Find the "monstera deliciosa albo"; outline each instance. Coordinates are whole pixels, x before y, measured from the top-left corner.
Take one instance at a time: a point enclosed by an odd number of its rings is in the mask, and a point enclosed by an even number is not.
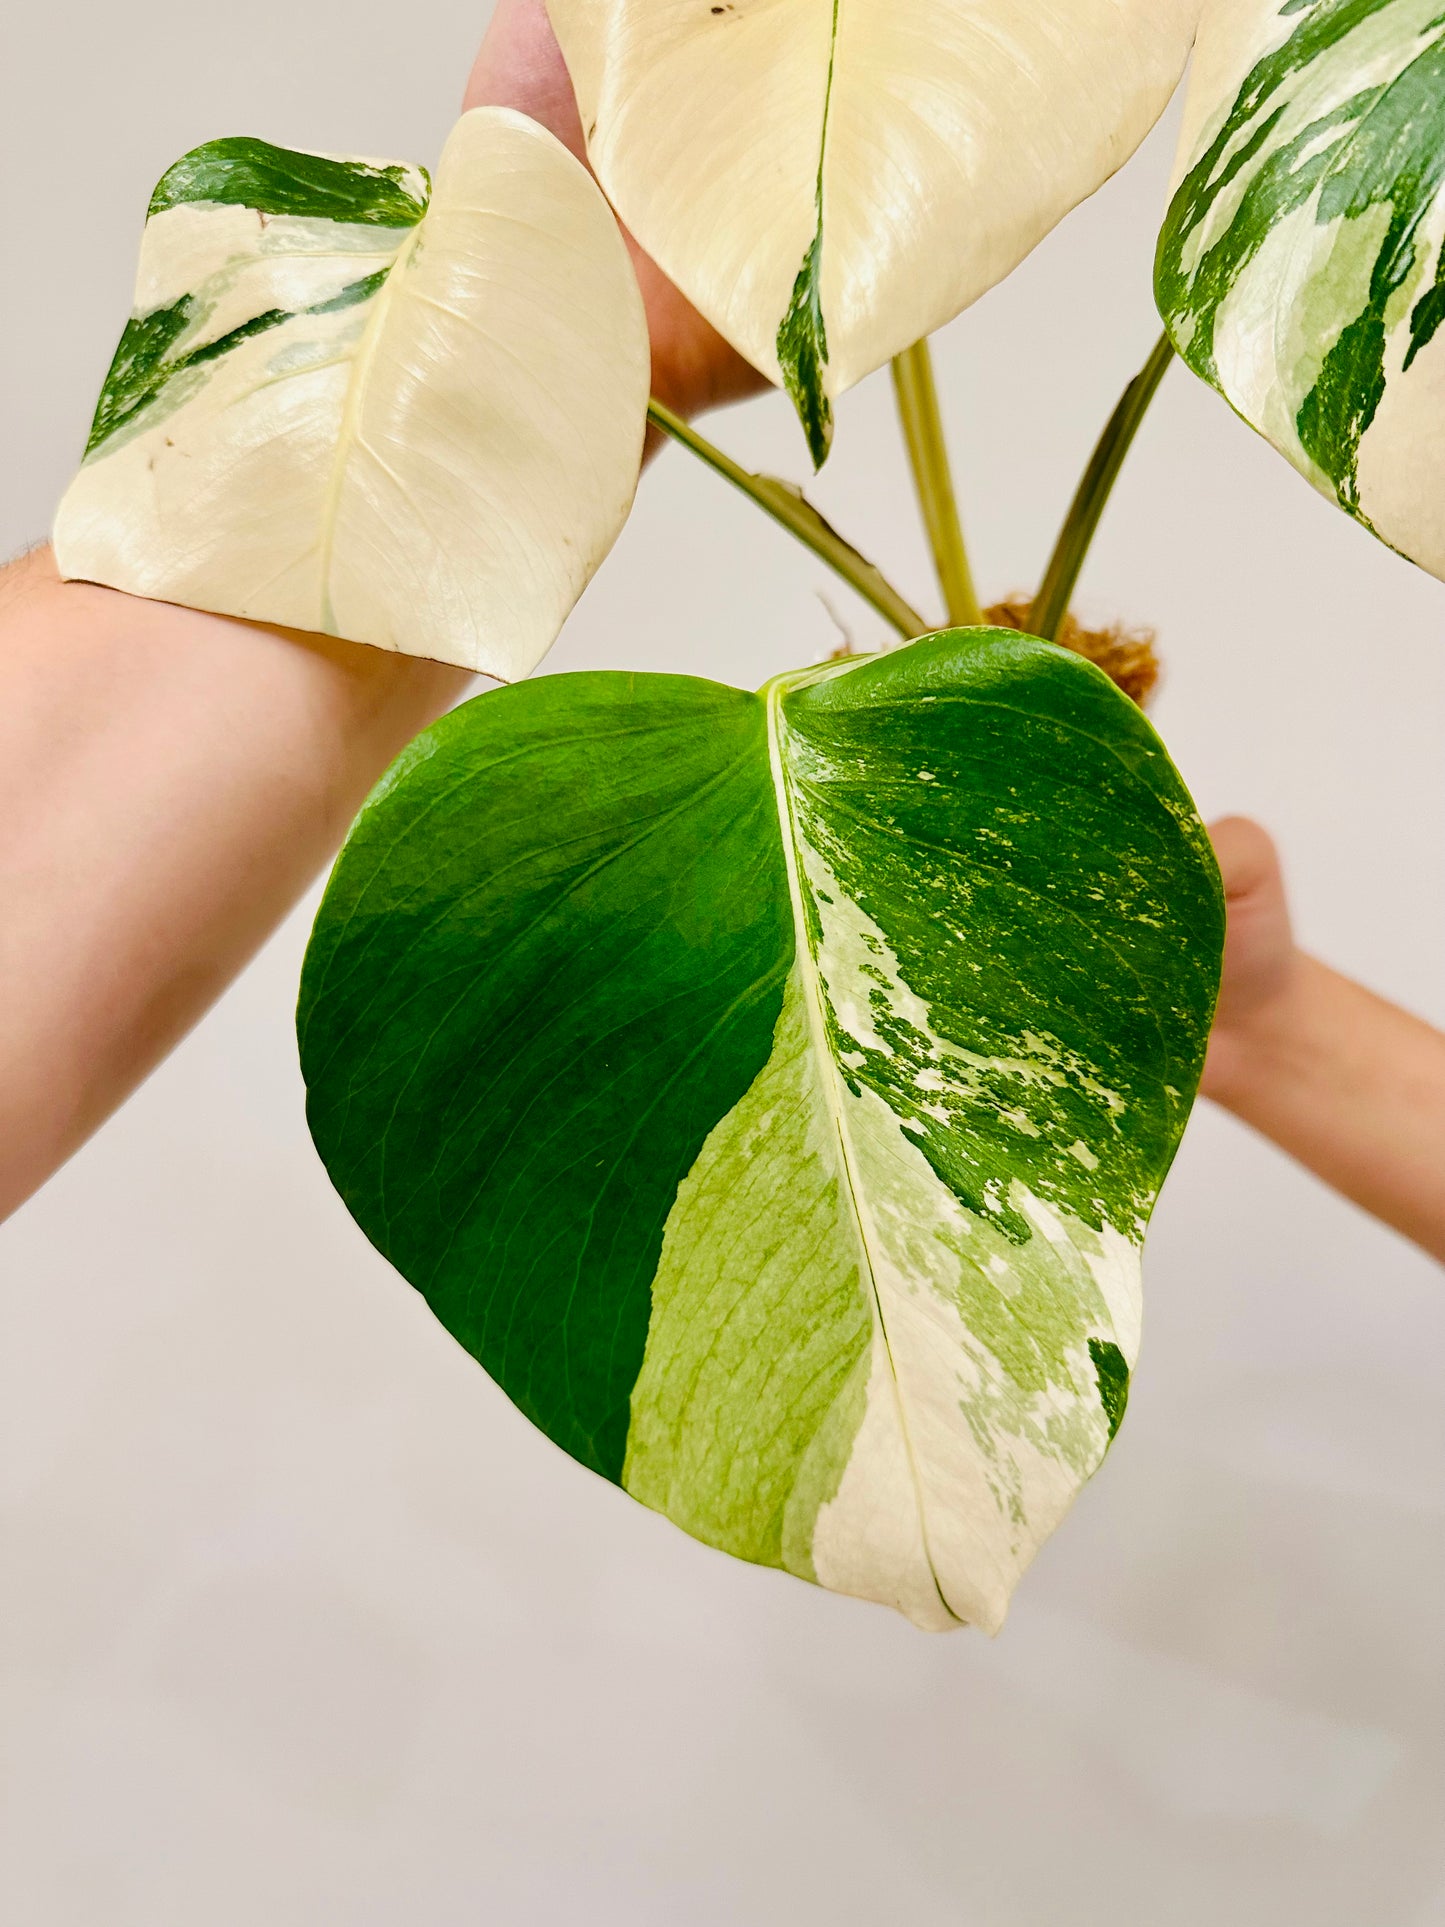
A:
[[[1019,1575],[1104,1455],[1122,1417],[1140,1335],[1140,1242],[1195,1096],[1217,985],[1224,913],[1208,839],[1159,738],[1107,674],[1054,640],[1114,477],[1174,349],[1321,488],[1404,553],[1444,574],[1445,12],[1412,0],[548,0],[579,105],[591,172],[540,126],[500,108],[465,115],[437,171],[220,139],[177,162],[152,198],[135,301],[55,536],[63,571],[144,594],[454,661],[513,684],[465,703],[402,756],[362,810],[324,897],[301,987],[300,1038],[314,1139],[357,1221],[524,1412],[574,1456],[715,1547],[902,1610],[921,1626],[1000,1625]],[[979,608],[955,506],[925,338],[994,284],[1139,145],[1195,49],[1180,161],[1159,247],[1156,293],[1168,332],[1108,423],[1031,607],[992,625]],[[783,671],[757,695],[679,675],[576,674],[526,682],[628,513],[649,415],[837,570],[897,630],[903,647]],[[748,473],[649,395],[647,329],[618,218],[719,332],[793,399],[815,464],[829,453],[837,395],[888,361],[950,628],[938,631],[788,483]]]

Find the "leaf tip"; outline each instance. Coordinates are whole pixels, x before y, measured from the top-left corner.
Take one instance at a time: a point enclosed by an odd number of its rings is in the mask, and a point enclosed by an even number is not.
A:
[[[828,359],[827,333],[821,305],[819,278],[822,232],[820,223],[796,277],[790,301],[777,335],[776,350],[785,386],[794,404],[805,433],[816,473],[827,459],[833,436],[833,413],[825,382]]]
[[[1100,1400],[1108,1424],[1109,1442],[1113,1443],[1127,1409],[1131,1373],[1123,1354],[1115,1343],[1091,1337],[1088,1342],[1088,1349],[1095,1368]]]

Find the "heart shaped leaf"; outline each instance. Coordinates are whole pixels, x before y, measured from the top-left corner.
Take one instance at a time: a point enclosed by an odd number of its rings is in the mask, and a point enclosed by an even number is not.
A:
[[[1019,1575],[1104,1455],[1122,1413],[1139,1337],[1139,1250],[1145,1223],[1188,1116],[1215,997],[1223,912],[1211,849],[1178,776],[1142,715],[1079,657],[1009,632],[979,629],[929,637],[894,654],[785,677],[757,696],[690,678],[596,673],[545,679],[472,701],[440,723],[399,761],[358,820],[324,897],[303,976],[300,1034],[312,1134],[360,1225],[525,1412],[574,1456],[715,1547],[902,1610],[921,1626],[999,1625]]]
[[[59,508],[54,540],[61,572],[155,598],[437,657],[510,680],[537,663],[626,519],[639,469],[650,368],[645,318],[625,247],[595,182],[547,131],[507,109],[467,114],[446,143],[433,194],[421,169],[289,152],[252,139],[217,140],[180,160],[157,187],[143,239],[135,307],[100,398],[85,462]]]
[[[1131,155],[1166,104],[1184,67],[1200,0],[881,0],[843,6],[839,0],[692,0],[546,0],[575,86],[594,169],[626,225],[700,311],[761,371],[790,389],[819,464],[831,435],[831,399],[953,316],[1009,273],[1040,239]]]
[[[1445,577],[1445,332],[1445,15],[1435,0],[1230,0],[1207,11],[1189,93],[1178,186],[1161,237],[1156,282],[1159,306],[1182,357],[1317,486],[1383,539],[1436,574]]]

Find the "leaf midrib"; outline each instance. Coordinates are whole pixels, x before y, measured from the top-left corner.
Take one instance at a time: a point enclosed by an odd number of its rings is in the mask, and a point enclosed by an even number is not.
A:
[[[360,440],[360,414],[384,323],[396,295],[400,275],[414,252],[426,220],[425,214],[411,229],[394,256],[352,359],[345,401],[331,460],[331,469],[321,514],[321,549],[318,567],[321,632],[338,635],[331,595],[331,577],[340,498],[352,450]]]
[[[888,1359],[896,1409],[909,1467],[925,1557],[939,1601],[951,1618],[957,1620],[939,1582],[929,1543],[927,1510],[869,1238],[869,1221],[862,1187],[855,1174],[856,1158],[841,1094],[839,1070],[828,1041],[818,969],[809,937],[798,859],[798,833],[781,741],[783,727],[782,698],[789,685],[784,678],[766,688],[768,752],[795,932],[795,953],[807,1011],[814,1058],[821,1064],[820,1082],[838,1142],[840,1161],[861,1257]],[[809,676],[807,681],[832,679]]]

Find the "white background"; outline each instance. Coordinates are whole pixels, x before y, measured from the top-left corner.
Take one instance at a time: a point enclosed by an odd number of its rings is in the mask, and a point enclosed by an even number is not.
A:
[[[912,1927],[1437,1927],[1444,1919],[1445,1278],[1219,1114],[1196,1117],[1155,1222],[1145,1356],[1116,1454],[1030,1577],[1003,1638],[922,1636],[887,1614],[712,1555],[565,1459],[513,1411],[352,1227],[308,1146],[290,1025],[305,911],[121,1117],[0,1234],[0,1603],[4,1660],[0,1915],[24,1927],[472,1927],[479,1922],[691,1927],[906,1922]],[[1324,956],[1439,1022],[1445,1018],[1445,591],[1352,527],[1178,368],[1146,426],[1085,580],[1085,609],[1158,624],[1169,676],[1155,716],[1205,811],[1256,812],[1284,845],[1303,937]],[[431,161],[447,128],[486,8],[267,0],[227,9],[83,4],[6,17],[0,544],[38,538],[71,467],[127,305],[136,238],[150,184],[185,147],[221,133]],[[1030,583],[1097,428],[1154,337],[1148,270],[1170,162],[1169,132],[939,344],[940,377],[981,581],[995,595]],[[874,620],[712,477],[671,452],[648,474],[632,524],[548,666],[681,667],[748,684],[836,642],[824,597],[865,647]],[[819,501],[921,600],[930,593],[885,379],[846,399]],[[743,459],[802,475],[801,436],[772,397],[713,424]]]

